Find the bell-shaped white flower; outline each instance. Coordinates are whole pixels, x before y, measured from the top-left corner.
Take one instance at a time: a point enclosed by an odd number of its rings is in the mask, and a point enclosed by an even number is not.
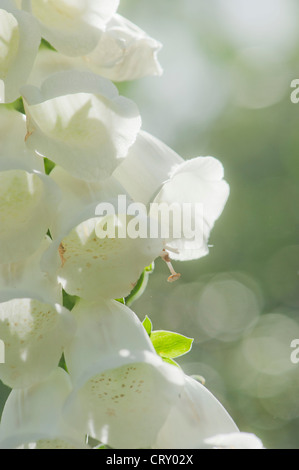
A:
[[[102,238],[98,237],[98,226],[103,223],[101,217],[94,217],[84,221],[73,228],[61,241],[58,249],[61,261],[58,271],[58,277],[63,287],[69,294],[79,296],[86,299],[96,299],[100,297],[111,298],[126,297],[136,284],[144,268],[150,264],[160,253],[162,249],[162,242],[158,239],[151,240],[140,238],[133,239],[128,237]]]
[[[9,170],[5,171],[0,171],[0,259],[2,264],[17,262],[24,259],[36,251],[48,229],[50,223],[55,214],[55,206],[57,203],[59,195],[58,189],[48,176],[36,172],[30,173],[23,170]]]
[[[179,397],[184,381],[183,374],[179,368],[165,363],[156,353],[145,330],[135,314],[127,307],[115,301],[100,301],[96,303],[85,302],[81,300],[72,311],[77,321],[77,333],[65,352],[65,358],[74,389],[66,405],[65,411],[71,424],[82,422],[81,427],[88,435],[116,448],[143,448],[151,446],[166,418],[174,401]]]
[[[16,389],[12,390],[6,402],[3,412],[0,427],[0,449],[83,449],[87,448],[84,442],[84,434],[80,433],[80,429],[70,428],[63,419],[62,414],[64,403],[73,388],[68,374],[62,368],[56,368],[48,377],[31,387],[19,390]]]
[[[154,39],[148,36],[145,32],[122,16],[115,14],[107,25],[96,48],[82,59],[85,64],[90,70],[103,76],[113,81],[123,81],[137,79],[149,75],[161,75],[162,71],[161,67],[157,59],[157,54],[161,48],[161,44]]]
[[[170,233],[170,237],[165,240],[168,247],[170,258],[177,260],[188,260],[197,259],[208,254],[209,250],[208,245],[209,236],[215,222],[221,214],[226,203],[229,193],[229,186],[223,178],[224,174],[223,166],[218,160],[213,157],[198,157],[180,164],[170,176],[169,180],[164,183],[161,189],[152,202],[158,205],[165,204],[169,207],[174,203],[180,208],[179,215],[181,222],[178,232],[179,236],[175,238],[175,233]],[[174,220],[173,224],[179,221]]]
[[[130,149],[126,158],[114,171],[113,176],[122,184],[125,189],[136,202],[140,202],[144,204],[150,203],[161,188],[164,182],[168,180],[173,170],[185,161],[178,154],[161,141],[145,131],[141,130],[138,134],[135,142]]]
[[[8,264],[23,261],[37,250],[51,223],[56,213],[56,208],[60,195],[58,187],[49,177],[44,174],[43,161],[27,148],[24,142],[26,131],[25,117],[16,111],[0,108],[0,127],[1,135],[0,158],[0,264]]]
[[[22,298],[0,303],[0,324],[1,338],[5,346],[5,363],[0,364],[0,379],[7,385],[13,388],[24,388],[29,387],[43,379],[57,366],[64,349],[74,334],[75,327],[73,318],[70,312],[58,304],[52,304],[41,302],[33,298]]]
[[[23,0],[23,8],[32,13],[37,19],[41,27],[42,35],[57,50],[67,55],[74,56],[78,56],[89,52],[94,49],[106,24],[117,10],[119,4],[119,0],[53,0],[50,2],[46,0]]]
[[[171,258],[178,260],[188,260],[200,258],[208,253],[208,239],[215,222],[222,213],[229,194],[229,186],[223,178],[224,173],[222,164],[213,157],[199,157],[185,161],[171,149],[148,133],[141,131],[124,162],[114,171],[113,175],[124,187],[134,199],[150,205],[149,214],[159,220],[161,227],[169,228],[169,220],[162,221],[156,209],[165,205],[170,209],[173,203],[179,210],[179,215],[173,212],[174,221],[170,224],[171,230],[176,221],[180,226],[177,231],[173,230],[163,237]]]
[[[205,439],[205,443],[209,448],[218,449],[265,449],[261,440],[255,435],[251,433],[239,432],[240,433],[219,434],[209,438]]]
[[[5,107],[0,107],[0,133],[1,137],[0,156],[0,171],[16,169],[19,170],[21,169],[30,172],[36,170],[42,173],[44,172],[44,167],[42,159],[36,156],[34,152],[29,150],[25,143],[26,129],[26,119],[24,115],[12,109],[9,109]]]
[[[119,15],[115,14],[107,26],[94,50],[88,54],[77,57],[70,57],[48,48],[40,48],[27,83],[40,87],[43,81],[49,76],[55,73],[74,69],[80,71],[89,71],[117,82],[136,79],[150,75],[161,75],[162,69],[157,59],[157,55],[162,46],[159,42],[149,36],[135,25]]]
[[[41,258],[44,253],[51,246],[52,240],[47,236],[45,236],[38,248],[33,254],[18,262],[5,264],[0,264],[0,302],[5,302],[12,299],[29,297],[34,298],[42,302],[53,303],[62,303],[62,289],[55,276],[50,277],[49,273],[43,272],[41,268]]]
[[[18,10],[14,3],[9,0],[0,0],[0,102],[11,102],[17,99],[20,95],[20,87],[24,85],[29,75],[37,53],[41,38],[40,29],[37,20],[26,12]]]
[[[27,145],[41,155],[47,157],[64,168],[74,176],[91,181],[103,180],[110,175],[126,155],[130,146],[134,143],[141,124],[140,118],[136,105],[130,100],[120,96],[115,86],[107,80],[94,74],[71,71],[67,71],[52,75],[42,83],[40,90],[33,86],[25,86],[22,90],[27,117]]]
[[[192,449],[207,448],[205,440],[217,434],[238,433],[238,428],[227,412],[215,397],[201,384],[192,378],[185,375],[185,383],[179,398],[172,408],[164,424],[161,429],[153,446],[155,448],[164,449],[187,448]]]
[[[146,213],[135,217],[127,215],[127,208],[131,201],[119,183],[111,177],[102,183],[90,183],[74,178],[57,165],[49,175],[59,187],[62,195],[60,203],[57,209],[57,215],[50,227],[53,242],[43,257],[42,267],[44,271],[57,276],[67,293],[88,299],[109,298],[118,298],[128,296],[144,269],[161,253],[163,246],[161,239],[138,236],[134,239],[135,233],[131,234],[129,228],[134,224],[144,224],[145,228],[150,224]],[[112,228],[112,233],[103,229],[106,223]],[[124,199],[124,204],[118,204],[118,195]],[[109,216],[105,211],[111,211]]]

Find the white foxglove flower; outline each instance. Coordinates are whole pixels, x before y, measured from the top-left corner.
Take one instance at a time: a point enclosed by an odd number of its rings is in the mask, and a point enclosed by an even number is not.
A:
[[[52,304],[41,302],[33,298],[22,298],[0,303],[0,324],[1,338],[5,346],[5,363],[0,364],[0,379],[7,385],[13,388],[26,388],[44,379],[50,372],[56,368],[64,349],[74,334],[75,325],[71,313],[66,309],[58,304]]]
[[[162,249],[162,242],[158,239],[149,240],[141,238],[133,239],[128,237],[102,238],[98,237],[98,227],[102,222],[102,218],[94,217],[84,221],[73,228],[61,241],[58,248],[61,264],[57,272],[58,278],[66,292],[72,295],[76,295],[86,299],[109,298],[125,297],[130,293],[138,280],[144,268],[150,264],[160,253]]]
[[[29,297],[34,298],[42,302],[53,303],[62,303],[62,287],[57,283],[57,279],[54,275],[51,279],[49,273],[43,272],[40,265],[42,256],[47,249],[51,246],[52,240],[47,236],[45,236],[37,250],[33,254],[18,262],[5,264],[0,264],[0,302],[5,302],[12,299]]]
[[[214,396],[203,386],[183,373],[179,368],[162,362],[155,353],[152,345],[140,322],[131,310],[121,304],[112,301],[89,303],[80,301],[73,310],[78,326],[76,335],[65,352],[65,356],[72,381],[74,385],[74,390],[66,406],[70,421],[78,422],[82,419],[82,425],[89,435],[115,448],[151,447],[156,448],[197,448],[206,447],[204,439],[219,433],[237,433],[238,429],[230,416]]]
[[[181,392],[184,381],[183,374],[179,368],[165,363],[156,353],[145,330],[135,314],[127,307],[115,301],[100,301],[96,303],[85,302],[81,300],[72,311],[77,322],[77,332],[73,340],[65,351],[66,362],[74,388],[66,406],[66,412],[71,423],[82,423],[81,429],[94,438],[115,448],[149,448],[154,441],[169,412],[172,405]]]
[[[102,32],[105,28],[105,26],[117,9],[119,4],[119,0],[52,0],[51,2],[46,0],[23,0],[23,8],[32,13],[37,19],[41,27],[42,35],[57,50],[67,55],[74,56],[78,56],[90,52],[97,44]]]
[[[39,87],[46,78],[55,73],[74,69],[80,71],[89,71],[107,78],[113,81],[121,81],[137,79],[149,75],[161,75],[162,71],[161,67],[157,59],[157,55],[161,47],[161,44],[149,36],[135,25],[119,15],[114,15],[103,34],[94,50],[88,54],[78,57],[70,57],[51,49],[45,48],[40,49],[35,61],[34,66],[28,79],[28,83]]]
[[[107,80],[94,74],[68,71],[55,74],[43,82],[40,90],[33,86],[26,86],[21,90],[24,97],[28,129],[27,142],[28,146],[39,154],[47,157],[70,172],[73,176],[91,181],[103,180],[109,176],[127,154],[129,147],[134,143],[141,124],[141,120],[136,105],[130,100],[120,96],[115,86]]]
[[[217,434],[235,433],[236,437],[240,434],[236,425],[227,412],[215,397],[201,384],[191,377],[185,376],[185,383],[179,398],[172,408],[166,420],[159,433],[156,441],[153,446],[154,448],[165,449],[186,448],[192,449],[207,448],[206,439]]]
[[[173,204],[177,204],[183,214],[185,209],[183,204],[191,204],[194,209],[190,213],[188,225],[198,227],[197,237],[189,237],[181,230],[179,238],[167,237],[164,240],[169,250],[169,255],[172,259],[181,260],[187,260],[200,258],[208,253],[208,241],[211,229],[223,210],[229,194],[229,186],[223,178],[224,174],[222,164],[213,157],[199,157],[185,161],[171,149],[148,133],[141,131],[138,136],[136,142],[131,148],[125,161],[114,171],[113,175],[124,187],[134,200],[149,204],[153,203],[158,205],[165,204],[169,207]],[[149,215],[154,216],[154,212],[150,210]]]
[[[216,449],[264,449],[263,443],[255,434],[242,432],[241,433],[237,433],[221,434],[205,439],[205,443],[209,447]]]
[[[57,165],[49,175],[59,187],[62,195],[60,203],[57,209],[57,216],[50,227],[53,238],[53,242],[45,256],[42,264],[43,270],[57,276],[66,292],[86,299],[111,298],[118,298],[128,296],[144,269],[161,253],[163,246],[162,242],[159,238],[151,239],[147,237],[130,238],[127,228],[132,224],[132,217],[126,215],[129,198],[122,207],[118,208],[118,194],[125,196],[125,191],[112,177],[102,183],[90,183],[74,178]],[[115,236],[103,238],[107,233],[99,234],[99,229],[107,223],[115,228]],[[115,211],[115,217],[106,216],[105,211],[97,211],[102,202]],[[149,222],[146,214],[137,219],[148,226]],[[119,230],[118,223],[122,224],[123,238]],[[60,267],[57,270],[57,261]]]
[[[161,75],[162,70],[157,59],[157,54],[161,48],[161,44],[154,39],[148,36],[145,32],[122,16],[115,14],[109,22],[96,48],[90,53],[82,58],[83,61],[90,70],[103,76],[113,81],[123,81],[137,79],[149,75]]]
[[[0,160],[0,264],[8,264],[23,261],[37,250],[55,215],[56,207],[60,195],[58,188],[52,180],[44,174],[43,161],[27,148],[24,142],[26,131],[25,117],[16,111],[0,108],[0,127],[1,135]]]
[[[6,170],[19,169],[25,170],[29,172],[36,170],[44,173],[44,167],[42,159],[36,156],[33,152],[29,150],[25,143],[26,129],[26,119],[24,115],[12,109],[9,109],[5,107],[0,107],[0,133],[1,137],[0,154],[0,171]]]
[[[20,87],[24,85],[29,75],[35,59],[39,46],[41,38],[40,29],[37,21],[29,14],[23,11],[18,10],[14,3],[9,0],[0,0],[0,103],[11,102],[17,99],[20,95]]]
[[[113,173],[113,176],[122,184],[125,189],[136,202],[140,202],[144,204],[150,203],[161,188],[164,182],[168,180],[173,170],[185,161],[180,156],[161,141],[143,130],[138,133],[135,143],[130,149],[126,158]]]
[[[59,191],[53,181],[47,176],[37,172],[30,173],[23,170],[8,170],[6,171],[0,171],[0,259],[2,264],[17,262],[23,260],[36,251],[47,231],[50,223],[55,214],[55,207],[57,203],[59,195]]]
[[[16,389],[12,390],[6,402],[3,412],[0,427],[0,449],[83,449],[87,448],[84,442],[84,437],[79,429],[71,428],[63,421],[62,412],[65,401],[72,390],[71,382],[68,374],[60,368],[56,368],[47,378],[31,387],[19,390]]]
[[[223,178],[224,172],[222,164],[216,159],[212,157],[198,157],[191,160],[181,163],[170,175],[169,181],[166,181],[157,195],[154,199],[152,203],[161,204],[165,203],[169,206],[173,203],[178,204],[181,209],[181,215],[186,211],[186,217],[190,218],[185,220],[186,228],[186,234],[181,232],[180,238],[173,238],[173,236],[165,240],[169,250],[169,254],[172,259],[184,261],[187,260],[197,259],[208,254],[209,250],[208,245],[209,236],[215,222],[221,214],[226,203],[229,193],[229,186]],[[188,212],[187,204],[191,204],[191,210]]]

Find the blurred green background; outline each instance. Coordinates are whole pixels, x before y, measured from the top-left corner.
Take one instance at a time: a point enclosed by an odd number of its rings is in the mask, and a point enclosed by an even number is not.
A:
[[[299,76],[299,2],[292,0],[121,0],[120,12],[163,44],[159,57],[164,73],[162,77],[151,77],[119,85],[121,92],[135,101],[139,107],[143,121],[143,128],[165,142],[182,156],[188,158],[200,155],[213,155],[221,160],[232,191],[227,205],[211,234],[209,256],[189,263],[173,263],[182,276],[174,285],[167,283],[168,271],[162,260],[157,260],[155,271],[150,277],[147,290],[132,306],[142,320],[148,314],[156,329],[172,330],[195,338],[193,350],[178,361],[186,373],[204,375],[207,388],[214,393],[228,410],[241,430],[256,433],[267,448],[299,448],[299,366],[290,362],[291,340],[299,337],[299,186],[299,106],[290,102],[290,82]],[[0,408],[8,393],[8,389],[1,387]]]
[[[174,285],[167,283],[168,272],[163,262],[158,261],[144,294],[132,307],[142,320],[146,314],[152,319],[155,329],[173,330],[195,338],[192,352],[178,360],[186,373],[204,375],[207,386],[227,408],[241,430],[256,433],[267,448],[299,448],[299,366],[290,362],[291,340],[299,337],[299,113],[299,106],[290,102],[291,81],[299,76],[299,3],[295,0],[121,0],[120,12],[163,44],[159,57],[164,73],[162,77],[150,77],[122,85],[120,90],[138,104],[143,121],[143,128],[162,140],[184,157],[188,158],[200,155],[213,155],[223,163],[231,192],[226,208],[212,231],[210,255],[199,260],[186,263],[175,262],[175,269],[183,275]]]

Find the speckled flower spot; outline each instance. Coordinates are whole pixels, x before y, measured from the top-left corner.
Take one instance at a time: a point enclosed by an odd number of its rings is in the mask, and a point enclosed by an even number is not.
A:
[[[142,400],[150,399],[154,385],[152,367],[147,364],[141,364],[132,364],[115,369],[95,376],[85,385],[84,390],[87,394],[91,402],[99,399],[106,415],[111,417],[116,416],[118,411],[124,408],[128,413],[133,412],[137,397],[142,395]]]
[[[40,440],[35,444],[34,449],[76,449],[76,446],[69,443],[65,441],[57,439],[52,439],[54,440]]]

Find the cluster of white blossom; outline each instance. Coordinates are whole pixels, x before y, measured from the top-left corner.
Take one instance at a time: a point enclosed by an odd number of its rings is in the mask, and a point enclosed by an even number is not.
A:
[[[130,100],[119,94],[114,82],[161,74],[161,68],[156,58],[161,44],[117,13],[119,0],[0,0],[0,178],[0,337],[5,346],[5,360],[0,366],[0,379],[12,389],[4,407],[0,427],[0,448],[87,448],[105,445],[114,448],[148,448],[263,447],[257,437],[239,432],[234,422],[219,402],[200,382],[186,375],[171,359],[159,354],[151,333],[123,300],[129,296],[147,266],[161,255],[172,269],[171,260],[197,259],[207,254],[209,233],[224,207],[229,191],[220,162],[212,157],[199,157],[186,161],[157,139],[142,129],[138,107]],[[147,206],[154,201],[179,204],[201,202],[204,208],[202,242],[158,237],[130,237],[99,238],[96,233],[97,224],[104,219],[95,215],[97,205],[105,200],[115,205],[119,194],[126,195],[128,203],[142,203]],[[23,113],[8,103],[24,103]],[[72,310],[64,299],[74,300]]]

